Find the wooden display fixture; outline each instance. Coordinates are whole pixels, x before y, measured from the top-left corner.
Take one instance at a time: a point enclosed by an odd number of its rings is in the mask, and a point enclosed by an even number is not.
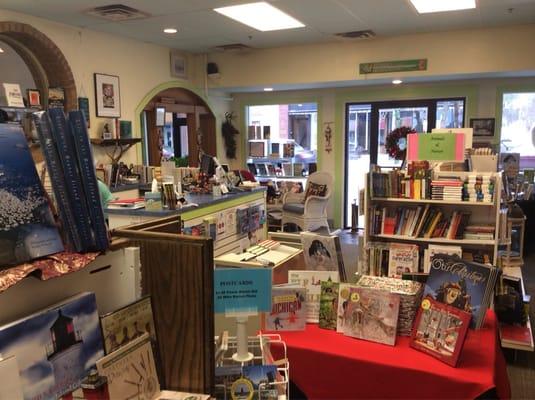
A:
[[[165,389],[209,394],[213,392],[214,382],[214,317],[213,294],[213,244],[211,238],[180,235],[180,219],[176,215],[122,228],[115,230],[115,235],[130,239],[132,244],[140,247],[141,275],[141,285],[142,295],[152,295],[153,308],[163,373],[162,385]]]
[[[117,164],[125,152],[127,151],[134,145],[141,142],[141,138],[127,138],[105,139],[98,139],[95,138],[91,139],[91,144],[106,147],[113,147],[113,151],[106,151],[106,153],[111,160],[111,164]]]

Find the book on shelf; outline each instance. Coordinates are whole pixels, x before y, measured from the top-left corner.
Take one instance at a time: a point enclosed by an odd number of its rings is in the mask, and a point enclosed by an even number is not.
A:
[[[299,331],[305,329],[306,317],[306,291],[305,286],[293,284],[281,284],[272,286],[271,303],[271,313],[264,313],[263,320],[263,329],[271,331]]]
[[[356,287],[350,289],[349,301],[345,313],[346,324],[344,330],[344,335],[375,342],[395,346],[396,334],[400,301],[399,295],[383,290],[377,289]]]
[[[488,265],[465,261],[457,257],[444,254],[437,254],[432,258],[429,275],[425,287],[424,295],[430,295],[433,299],[472,313],[471,327],[477,329],[482,326],[487,309],[493,296],[494,289],[499,272],[498,268]]]
[[[71,206],[76,217],[76,227],[80,235],[82,246],[82,251],[88,251],[95,248],[95,238],[91,229],[89,211],[85,199],[85,194],[79,172],[74,141],[69,125],[61,108],[53,108],[48,111],[51,121],[52,135],[57,147],[66,181],[67,189]]]
[[[319,319],[319,327],[324,329],[337,330],[338,299],[339,295],[339,290],[340,282],[322,281],[321,284],[320,304]]]
[[[368,260],[367,267],[368,265],[368,270],[362,272],[367,275],[380,276],[388,276],[389,258],[389,254],[390,248],[389,243],[381,242],[368,242],[366,248]]]
[[[20,125],[10,124],[0,124],[0,268],[24,263],[36,258],[63,251],[63,244],[52,214],[49,201],[38,175],[26,138]]]
[[[50,178],[54,197],[61,222],[66,243],[72,251],[79,252],[82,250],[82,245],[80,235],[76,226],[75,216],[70,202],[70,198],[67,189],[66,179],[62,167],[59,154],[54,142],[51,131],[50,121],[46,112],[42,111],[32,114],[36,128]]]
[[[411,347],[426,353],[454,367],[457,365],[466,336],[471,317],[471,314],[456,308],[437,301],[430,297],[426,297],[422,302],[417,315],[410,343]]]
[[[300,285],[305,287],[306,293],[305,303],[306,317],[306,322],[311,323],[318,323],[319,321],[321,286],[321,281],[326,281],[339,282],[339,273],[336,271],[314,271],[288,270],[288,283]]]
[[[86,292],[64,300],[45,309],[4,326],[0,327],[0,353],[4,357],[17,357],[20,379],[25,399],[48,398],[58,398],[77,389],[83,379],[95,365],[95,361],[104,355],[95,295]]]
[[[401,278],[402,273],[418,272],[419,260],[419,246],[412,244],[394,243],[390,243],[389,253],[388,274],[391,277]]]
[[[85,196],[84,200],[87,204],[91,225],[95,240],[95,251],[103,251],[107,249],[109,244],[107,227],[100,198],[100,194],[97,181],[92,151],[92,147],[89,141],[89,136],[85,119],[81,111],[78,110],[69,112],[69,119],[70,128],[74,141],[74,146],[78,162],[79,172]]]

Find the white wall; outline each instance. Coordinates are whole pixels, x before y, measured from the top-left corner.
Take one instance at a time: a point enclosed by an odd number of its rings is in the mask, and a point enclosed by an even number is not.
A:
[[[23,95],[26,99],[26,90],[36,88],[32,75],[22,58],[8,45],[0,41],[0,47],[3,51],[0,55],[0,85],[3,83],[19,83]],[[4,105],[7,104],[3,87],[0,87],[0,104]]]

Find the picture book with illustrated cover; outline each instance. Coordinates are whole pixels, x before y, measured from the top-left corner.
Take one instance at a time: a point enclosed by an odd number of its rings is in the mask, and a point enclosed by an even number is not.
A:
[[[270,313],[265,313],[264,318],[264,329],[272,331],[297,331],[305,329],[306,317],[306,291],[304,286],[288,284],[283,285],[276,285],[272,287],[272,309]]]
[[[109,354],[134,339],[141,336],[147,332],[154,344],[157,340],[155,329],[151,300],[151,296],[146,296],[123,307],[117,310],[101,316],[100,320],[104,342],[105,353]]]
[[[339,236],[333,235],[327,236],[309,232],[301,232],[300,234],[305,264],[308,270],[327,271],[338,271],[342,282],[346,282],[346,274],[341,249]]]
[[[424,352],[452,366],[456,366],[461,352],[471,319],[471,314],[456,308],[437,301],[428,296],[422,302],[417,315],[411,339],[410,346]]]
[[[321,281],[326,281],[339,282],[339,275],[337,271],[313,271],[291,270],[288,273],[288,282],[292,284],[296,284],[304,286],[306,291],[306,297],[305,301],[306,305],[306,322],[311,323],[318,323],[319,321],[321,286]]]
[[[345,316],[345,312],[349,303],[350,297],[350,293],[351,289],[357,287],[353,284],[345,283],[340,283],[338,290],[337,315],[337,319],[336,332],[343,333],[346,326],[347,325]]]
[[[320,305],[319,318],[319,327],[325,329],[336,330],[337,326],[338,301],[339,297],[339,289],[340,283],[329,281],[322,281],[321,284]]]
[[[497,268],[483,264],[468,262],[457,257],[444,254],[438,254],[433,257],[430,267],[430,272],[425,285],[424,296],[429,295],[435,300],[452,306],[472,314],[471,327],[477,330],[483,324],[484,318],[491,299],[498,274]]]
[[[424,251],[424,255],[423,272],[428,274],[430,269],[431,259],[437,254],[444,254],[461,257],[463,252],[461,246],[447,246],[443,245],[429,244],[427,249]]]
[[[414,272],[418,272],[419,249],[417,245],[397,243],[391,243],[389,249],[389,268],[388,275],[391,277],[401,278],[402,273]]]
[[[95,294],[86,292],[70,298],[22,319],[0,327],[0,354],[5,358],[14,356],[17,358],[24,399],[47,399],[58,398],[75,390],[95,365],[96,361],[104,355],[102,339],[99,322]]]
[[[352,288],[350,291],[350,296],[345,315],[346,321],[346,326],[344,330],[345,335],[357,338],[394,346],[396,339],[396,334],[400,301],[399,295],[382,290],[359,288]]]
[[[149,335],[146,333],[126,345],[98,360],[96,364],[99,375],[106,377],[108,382],[108,390],[110,399],[119,400],[135,399],[142,400],[153,400],[160,394],[160,386],[153,357],[150,339]]]
[[[243,367],[243,376],[252,383],[254,391],[252,399],[278,400],[278,395],[277,385],[276,383],[277,367],[274,365],[248,365]]]
[[[51,211],[49,201],[41,183],[23,131],[21,125],[9,124],[0,124],[0,268],[24,263],[33,259],[63,251],[64,247]]]

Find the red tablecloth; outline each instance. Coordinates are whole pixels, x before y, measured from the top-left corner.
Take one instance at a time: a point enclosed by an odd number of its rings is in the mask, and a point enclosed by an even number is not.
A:
[[[293,332],[278,332],[287,345],[291,380],[311,399],[394,398],[429,398],[472,399],[494,388],[501,399],[510,399],[510,390],[505,361],[497,340],[497,324],[495,314],[489,310],[484,326],[479,331],[469,330],[460,358],[458,367],[454,368],[410,347],[408,337],[398,337],[394,347],[356,339],[328,330],[321,329],[316,325],[308,324],[305,331]],[[280,349],[273,348],[274,356],[281,356]]]

